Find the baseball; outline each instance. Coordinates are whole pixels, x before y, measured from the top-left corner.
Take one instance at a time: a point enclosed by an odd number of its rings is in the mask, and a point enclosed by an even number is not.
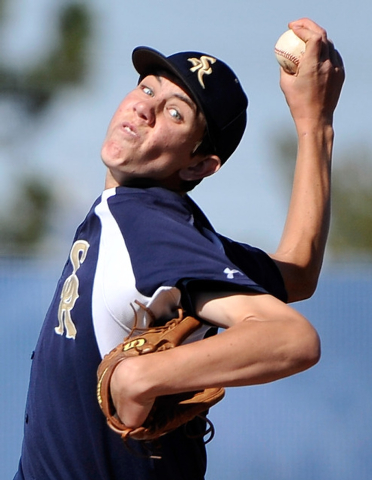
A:
[[[291,30],[287,30],[283,35],[281,35],[276,44],[274,49],[275,55],[279,63],[287,73],[292,74],[296,73],[301,56],[304,54],[306,46],[305,42],[301,39]]]

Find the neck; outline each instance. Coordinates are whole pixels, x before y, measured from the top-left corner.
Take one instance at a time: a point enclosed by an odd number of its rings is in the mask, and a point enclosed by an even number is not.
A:
[[[118,182],[112,172],[108,169],[106,174],[105,185],[105,189],[116,188],[114,187],[122,186],[138,188],[161,187],[174,192],[182,196],[186,196],[187,192],[175,187],[168,182],[160,182],[153,179],[147,178],[141,178],[131,179],[127,182]]]

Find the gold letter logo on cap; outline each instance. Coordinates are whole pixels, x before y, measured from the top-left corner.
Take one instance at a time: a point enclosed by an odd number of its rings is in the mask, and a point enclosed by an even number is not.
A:
[[[210,75],[212,73],[212,69],[210,65],[215,63],[216,59],[212,57],[208,56],[201,56],[200,59],[194,58],[189,58],[188,61],[189,61],[194,65],[190,69],[191,72],[198,72],[198,80],[204,90],[206,88],[205,87],[203,79],[204,74]]]

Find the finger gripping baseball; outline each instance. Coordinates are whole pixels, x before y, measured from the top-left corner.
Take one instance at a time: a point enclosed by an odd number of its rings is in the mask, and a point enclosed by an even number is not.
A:
[[[185,424],[197,416],[205,416],[209,408],[222,399],[224,395],[224,388],[211,388],[194,392],[189,392],[158,397],[155,401],[149,415],[143,425],[137,428],[130,428],[123,424],[117,415],[110,395],[110,380],[115,369],[124,359],[135,356],[154,353],[177,347],[182,343],[194,332],[201,327],[201,322],[190,316],[184,317],[180,309],[178,318],[172,319],[163,326],[145,328],[141,334],[126,339],[102,359],[97,372],[98,381],[97,386],[97,397],[99,405],[107,420],[108,425],[111,429],[120,434],[124,440],[130,438],[143,441],[154,440],[167,433]]]

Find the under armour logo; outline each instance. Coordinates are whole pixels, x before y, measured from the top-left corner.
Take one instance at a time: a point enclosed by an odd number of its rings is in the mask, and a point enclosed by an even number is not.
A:
[[[241,275],[243,274],[239,271],[234,269],[226,268],[225,268],[224,272],[227,276],[228,279],[234,279],[234,275],[238,273]]]
[[[190,69],[191,72],[198,72],[198,80],[204,90],[206,88],[205,87],[203,79],[204,74],[210,75],[212,73],[212,69],[210,64],[214,64],[216,61],[216,59],[212,57],[203,55],[199,58],[201,59],[195,58],[189,58],[188,61],[189,61],[194,65]]]

